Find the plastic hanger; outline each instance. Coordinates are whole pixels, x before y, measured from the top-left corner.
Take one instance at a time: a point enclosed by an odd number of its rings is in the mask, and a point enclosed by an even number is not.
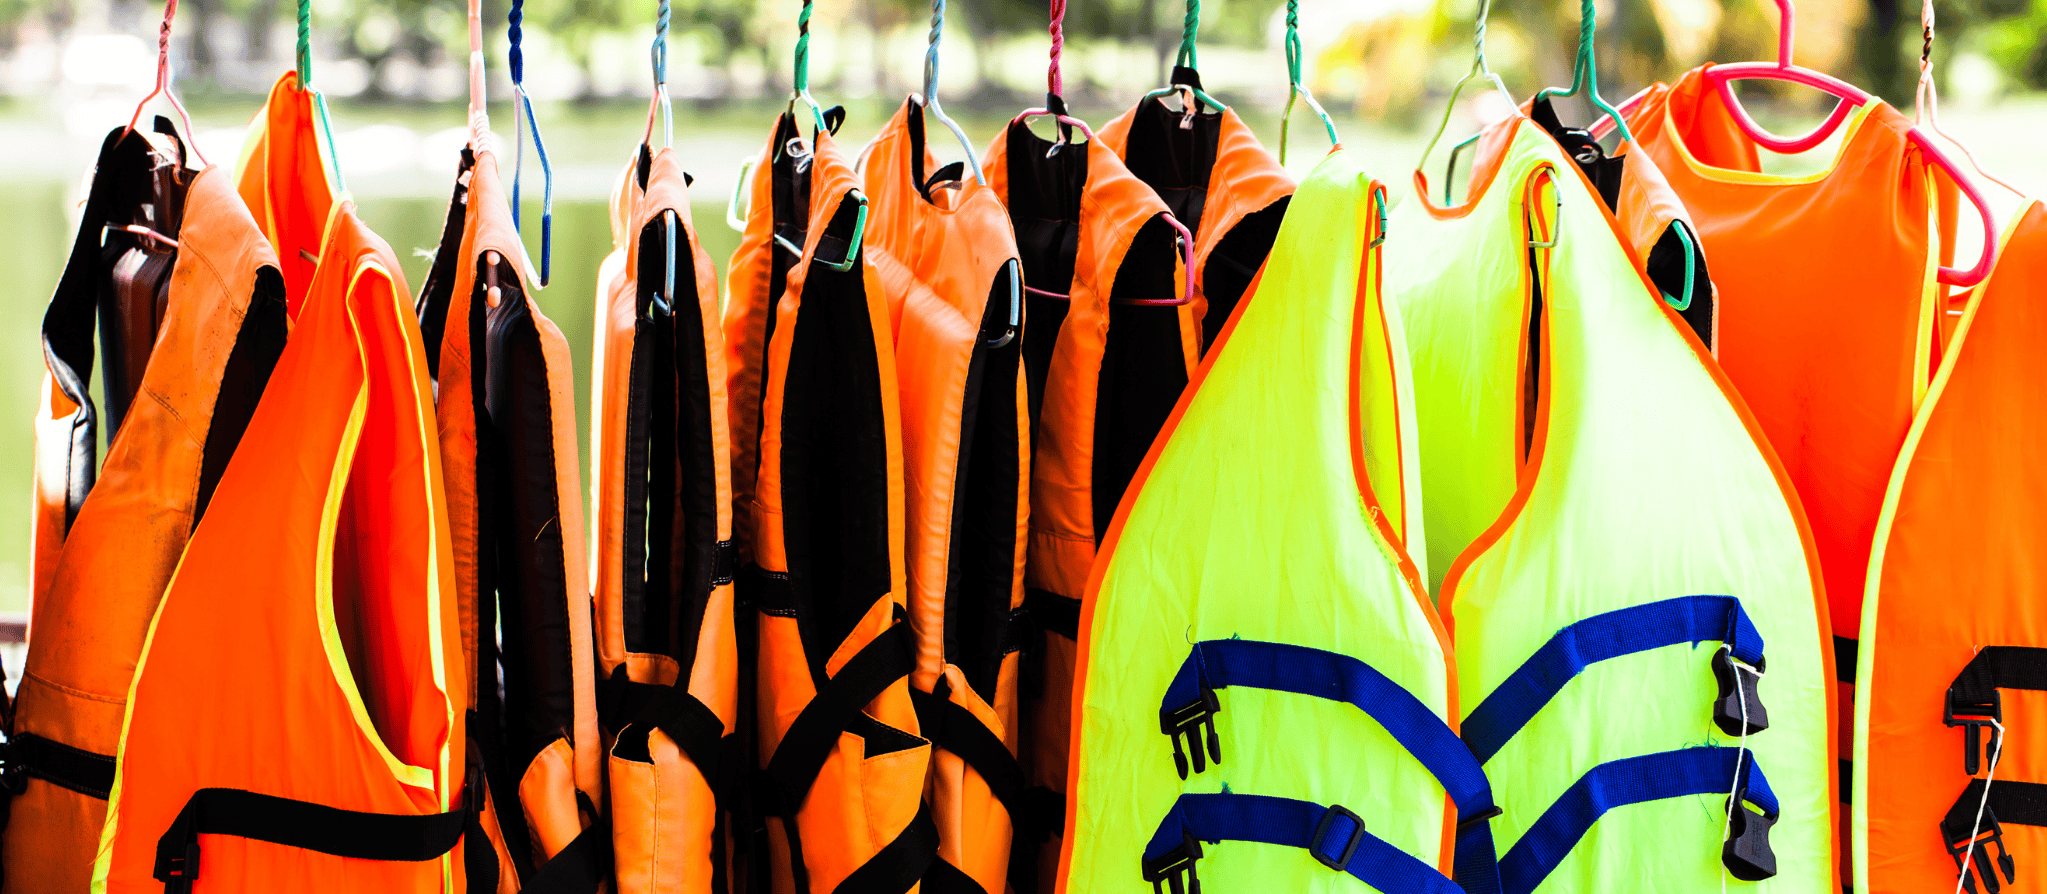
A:
[[[813,11],[813,0],[804,0],[798,17],[799,35],[794,52],[792,91],[789,108],[793,114],[796,102],[803,102],[811,111],[817,132],[830,132],[823,109],[809,91],[809,21]]]
[[[165,11],[159,34],[157,69],[154,89],[139,102],[124,132],[124,136],[134,131],[145,108],[153,98],[162,96],[177,113],[184,127],[184,137],[185,149],[198,159],[202,168],[208,164],[197,146],[196,133],[188,112],[172,88],[172,74],[168,53],[168,43],[178,0],[166,0]]]
[[[533,104],[523,85],[522,21],[524,0],[513,0],[508,15],[508,43],[507,60],[514,94],[515,160],[511,196],[511,208],[515,232],[521,232],[521,182],[523,170],[523,150],[526,132],[530,129],[543,175],[543,196],[541,225],[540,286],[544,288],[550,279],[553,172],[537,121]]]
[[[1329,115],[1303,84],[1302,69],[1302,50],[1298,29],[1298,0],[1287,0],[1285,23],[1286,27],[1284,47],[1289,76],[1289,94],[1282,116],[1278,153],[1280,164],[1285,164],[1290,114],[1297,98],[1303,99],[1321,120],[1333,149],[1341,147],[1341,141]]]
[[[1580,0],[1581,17],[1578,50],[1574,68],[1573,82],[1569,88],[1561,89],[1553,87],[1543,89],[1535,96],[1538,101],[1553,97],[1569,97],[1583,94],[1592,105],[1614,121],[1619,130],[1623,142],[1633,142],[1634,138],[1623,117],[1599,93],[1596,53],[1597,14],[1594,0]]]
[[[1089,145],[1095,141],[1095,135],[1085,122],[1068,114],[1061,94],[1063,83],[1061,68],[1064,41],[1063,28],[1067,0],[1051,0],[1049,29],[1051,45],[1048,67],[1048,92],[1045,107],[1026,109],[1011,119],[1011,127],[1035,117],[1052,116],[1059,126],[1059,135],[1048,150],[1047,158],[1071,143],[1071,130],[1078,129]],[[1181,297],[1169,299],[1112,299],[1113,303],[1125,305],[1175,307],[1191,304],[1193,297],[1194,241],[1192,233],[1167,211],[1159,215],[1176,231],[1185,269],[1189,271]],[[1070,300],[1070,294],[1051,292],[1024,284],[1021,289],[1036,296],[1056,300]],[[1190,2],[1190,9],[1199,6]]]
[[[1518,107],[1498,75],[1491,70],[1485,55],[1486,32],[1491,0],[1479,0],[1474,29],[1474,61],[1470,70],[1458,81],[1445,105],[1444,115],[1428,141],[1417,167],[1417,172],[1425,170],[1427,159],[1447,128],[1458,98],[1467,84],[1476,79],[1482,79],[1490,83],[1493,87],[1511,106]],[[1449,178],[1446,173],[1446,202],[1448,201],[1447,190]]]
[[[338,194],[346,191],[345,183],[339,166],[331,120],[325,96],[312,86],[311,73],[310,24],[311,0],[298,0],[296,15],[297,34],[296,61],[299,90],[310,95],[315,111],[317,128],[324,139],[315,141],[325,146],[326,168],[334,191]]]
[[[939,51],[943,28],[946,0],[933,0],[931,24],[925,61],[923,80],[924,94],[922,98],[927,111],[955,135],[966,154],[968,168],[977,182],[985,184],[986,179],[971,141],[960,126],[942,110],[937,93]]]
[[[1750,140],[1776,153],[1794,153],[1809,150],[1831,136],[1856,108],[1875,102],[1873,95],[1836,77],[1793,64],[1793,38],[1795,34],[1795,11],[1790,0],[1776,0],[1780,15],[1777,62],[1751,62],[1711,65],[1703,73],[1706,83],[1716,89],[1735,123]],[[1825,120],[1811,132],[1801,137],[1783,138],[1769,132],[1749,115],[1732,90],[1734,80],[1780,80],[1818,89],[1840,99]],[[1917,126],[1908,131],[1908,139],[1951,179],[1979,213],[1983,227],[1983,250],[1975,265],[1966,271],[1941,265],[1937,279],[1943,284],[1962,287],[1974,286],[1987,276],[1996,259],[1998,237],[1994,215],[1974,180],[1963,176],[1958,165],[1932,141],[1924,129]],[[1621,116],[1608,116],[1598,124],[1618,120]],[[1623,113],[1637,100],[1622,104]]]
[[[660,0],[657,11],[656,34],[650,48],[650,57],[653,85],[653,91],[642,145],[651,150],[657,112],[663,126],[663,148],[672,147],[673,130],[672,107],[666,81],[666,38],[671,19],[671,8],[669,0]]]
[[[2002,187],[2022,200],[2030,200],[2030,196],[1984,169],[1966,145],[1948,134],[1941,128],[1938,116],[1938,97],[1930,59],[1936,32],[1935,10],[1932,0],[1922,0],[1922,52],[1920,60],[1920,74],[1915,97],[1915,126],[1922,127],[1939,136],[1959,150],[1975,172],[1985,179]]]
[[[1142,99],[1149,100],[1175,94],[1180,95],[1184,112],[1182,128],[1191,127],[1198,103],[1222,111],[1228,111],[1228,107],[1207,94],[1197,85],[1175,82],[1149,92]],[[1196,46],[1200,16],[1200,0],[1188,0],[1183,21],[1182,39],[1175,59],[1175,75],[1182,70],[1193,72],[1197,70]]]

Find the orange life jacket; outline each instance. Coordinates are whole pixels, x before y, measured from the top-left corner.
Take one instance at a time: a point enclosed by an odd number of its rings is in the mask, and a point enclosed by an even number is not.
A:
[[[1945,241],[1934,223],[1953,202],[1953,186],[1933,176],[1921,152],[1906,141],[1911,122],[1880,101],[1849,121],[1832,165],[1821,173],[1802,176],[1761,175],[1758,148],[1739,128],[1720,96],[1696,69],[1669,86],[1651,86],[1627,120],[1641,150],[1651,157],[1689,210],[1709,256],[1717,292],[1718,359],[1756,417],[1794,484],[1813,531],[1826,586],[1839,687],[1836,741],[1847,742],[1853,731],[1856,641],[1873,533],[1895,459],[1931,375],[1934,324],[1941,309],[1934,282]]]
[[[1013,814],[1021,812],[1028,784],[1015,756],[1016,692],[1028,502],[1027,401],[1021,370],[1022,280],[1009,218],[996,194],[957,164],[934,170],[923,105],[912,97],[872,143],[864,176],[871,207],[865,246],[888,300],[893,328],[906,486],[908,608],[916,639],[916,668],[910,677],[922,735],[934,743],[929,800],[939,834],[939,857],[926,873],[933,889],[1003,893],[1008,872]]]
[[[1968,859],[1971,891],[2047,891],[2047,800],[2047,677],[2047,627],[2035,625],[2047,603],[2047,583],[2032,551],[2047,538],[2047,474],[2039,455],[2047,436],[2047,397],[2037,388],[2046,367],[2047,310],[2039,303],[2047,273],[2047,207],[2034,201],[2015,218],[1990,277],[1967,295],[1966,310],[1899,459],[1879,525],[1861,631],[1853,804],[1859,860],[1855,890],[1881,893],[1955,889],[1959,864]]]
[[[327,175],[319,143],[319,128],[313,94],[300,90],[297,72],[287,70],[273,86],[263,110],[258,115],[238,166],[238,192],[277,254],[284,279],[289,316],[295,321],[316,267],[332,205],[337,200]]]
[[[855,173],[825,131],[806,155],[790,149],[795,123],[784,115],[760,163],[774,199],[751,207],[757,226],[802,247],[775,308],[765,361],[759,409],[736,408],[733,415],[758,414],[758,466],[752,494],[751,566],[743,571],[738,593],[757,612],[758,742],[763,813],[778,820],[768,825],[773,890],[809,894],[856,890],[897,894],[915,887],[935,855],[938,834],[922,801],[931,760],[930,743],[920,737],[908,683],[915,643],[906,617],[904,551],[904,467],[888,294],[878,270],[855,240],[867,212]],[[727,333],[756,327],[742,315],[760,304],[741,305],[737,286]],[[748,271],[745,242],[733,263],[735,282]],[[735,352],[748,343],[742,335],[731,335]]]
[[[1028,295],[1023,350],[1031,423],[1030,529],[1025,576],[1027,613],[1044,633],[1020,688],[1020,751],[1036,804],[1017,829],[1018,891],[1050,891],[1056,882],[1066,785],[1074,666],[1082,595],[1100,542],[1128,485],[1185,387],[1196,360],[1200,321],[1181,308],[1122,304],[1115,300],[1177,298],[1183,275],[1166,205],[1100,139],[1057,147],[1019,122],[1008,126],[983,159],[989,185],[1010,211],[1025,279],[1035,289],[1069,295],[1067,299]]]
[[[1167,107],[1162,97],[1147,99],[1105,125],[1097,135],[1124,160],[1132,174],[1155,190],[1177,219],[1195,233],[1194,302],[1181,311],[1201,328],[1200,352],[1212,344],[1271,249],[1296,184],[1234,110],[1199,107],[1191,117]],[[1189,76],[1199,83],[1190,69],[1179,69],[1174,80]]]
[[[593,505],[597,506],[595,579],[602,723],[614,740],[609,755],[610,807],[618,891],[703,894],[740,890],[728,882],[731,798],[745,769],[738,749],[740,668],[734,631],[732,475],[726,397],[725,348],[718,315],[718,280],[691,223],[687,175],[673,149],[654,153],[644,147],[613,194],[613,246],[600,271],[592,387]]]
[[[110,892],[347,891],[458,891],[462,859],[452,851],[471,817],[464,791],[462,650],[426,360],[396,258],[343,201],[334,206],[293,335],[150,626],[133,682],[93,885]]]
[[[474,139],[463,153],[447,223],[416,307],[433,379],[465,670],[467,728],[492,790],[491,822],[503,837],[500,858],[477,866],[472,888],[517,891],[522,878],[577,876],[585,889],[595,889],[606,835],[602,826],[585,835],[603,798],[596,710],[591,622],[570,354],[567,343],[525,287],[530,269],[501,186],[497,158],[485,140]]]
[[[70,259],[43,322],[42,340],[47,370],[37,419],[32,636],[9,731],[7,776],[13,796],[3,843],[7,891],[81,894],[88,888],[130,684],[152,615],[270,376],[286,334],[283,284],[273,254],[221,170],[189,170],[175,136],[115,132],[104,142]],[[132,388],[108,382],[106,394],[133,397],[113,431],[104,468],[95,468],[99,418],[91,393],[95,315],[104,332],[137,324],[125,334],[141,342]],[[133,225],[176,241],[171,245],[124,228]]]

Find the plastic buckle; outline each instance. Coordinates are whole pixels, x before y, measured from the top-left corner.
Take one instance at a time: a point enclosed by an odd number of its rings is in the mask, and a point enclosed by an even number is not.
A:
[[[1219,738],[1212,720],[1220,710],[1218,694],[1204,682],[1199,684],[1199,693],[1194,700],[1173,708],[1162,708],[1160,712],[1161,730],[1172,741],[1175,765],[1182,780],[1189,776],[1188,750],[1192,752],[1192,768],[1195,773],[1203,772],[1211,761],[1219,765],[1221,761]],[[1186,750],[1182,748],[1181,737],[1186,736]],[[1196,739],[1197,729],[1204,734],[1203,739]]]
[[[25,792],[27,779],[26,766],[15,754],[12,742],[0,743],[0,789],[10,795],[17,796]]]
[[[1768,728],[1769,723],[1767,710],[1759,695],[1758,686],[1766,665],[1760,658],[1754,667],[1734,658],[1730,648],[1724,646],[1715,652],[1711,661],[1711,667],[1718,685],[1718,694],[1714,702],[1713,721],[1728,736],[1754,735]]]
[[[1723,846],[1722,861],[1731,876],[1741,881],[1758,881],[1770,878],[1777,874],[1777,861],[1769,842],[1769,831],[1778,819],[1779,814],[1750,811],[1745,803],[1745,788],[1741,797],[1728,799],[1729,837]]]
[[[1312,835],[1307,848],[1311,855],[1324,866],[1340,872],[1347,872],[1347,867],[1367,835],[1365,824],[1358,815],[1341,806],[1333,804],[1325,811]],[[1321,845],[1339,817],[1349,819],[1355,826],[1339,856],[1331,858]]]
[[[166,894],[189,894],[198,876],[200,863],[200,846],[197,834],[188,836],[181,854],[174,852],[167,854],[160,845],[152,877],[163,883]]]
[[[1971,699],[1951,686],[1945,703],[1943,721],[1947,727],[1962,727],[1964,731],[1964,768],[1967,775],[1974,776],[1979,772],[1981,756],[1986,753],[1984,735],[1988,733],[1987,752],[1993,754],[2000,748],[2001,694],[1997,689],[1989,689],[1984,697]]]
[[[1456,834],[1461,836],[1471,828],[1503,815],[1504,809],[1494,804],[1469,817],[1460,819],[1457,823],[1455,828]]]
[[[1944,834],[1946,848],[1959,873],[1964,873],[1965,862],[1974,868],[1974,872],[1961,875],[1961,887],[1972,894],[1976,891],[1974,875],[1982,876],[1986,894],[1997,894],[2004,887],[1997,877],[2000,869],[2006,883],[2015,881],[2015,861],[2003,843],[2001,825],[1986,805],[1982,812],[1982,829],[1972,838],[1953,839]],[[1990,849],[1993,845],[1996,849],[1996,857],[1992,857]],[[1968,856],[1973,849],[1974,857]]]
[[[1173,894],[1200,894],[1200,885],[1196,871],[1196,862],[1204,855],[1200,843],[1191,832],[1183,832],[1183,841],[1179,846],[1155,859],[1145,859],[1142,863],[1144,880],[1152,884],[1155,894],[1163,894],[1168,883]],[[1185,873],[1185,881],[1180,877]]]

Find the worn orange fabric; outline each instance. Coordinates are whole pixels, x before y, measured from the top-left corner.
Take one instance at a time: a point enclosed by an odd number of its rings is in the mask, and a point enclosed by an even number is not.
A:
[[[989,185],[1009,210],[1028,287],[1069,297],[1028,296],[1023,350],[1031,413],[1030,518],[1025,577],[1027,611],[1044,636],[1034,638],[1020,688],[1018,749],[1031,784],[1056,797],[1036,827],[1017,829],[1021,890],[1051,891],[1061,843],[1055,830],[1067,777],[1072,683],[1080,600],[1100,541],[1118,502],[1187,382],[1191,343],[1198,342],[1198,321],[1179,308],[1112,304],[1112,299],[1170,299],[1180,295],[1183,271],[1165,203],[1128,169],[1104,140],[1055,146],[1020,123],[1012,123],[989,149],[983,162]]]
[[[596,581],[603,726],[614,739],[608,761],[616,883],[620,892],[724,892],[730,806],[717,764],[671,735],[677,721],[702,723],[709,741],[721,742],[739,730],[739,667],[734,627],[732,568],[733,507],[725,345],[719,323],[717,277],[691,223],[687,176],[675,151],[644,149],[620,179],[614,198],[613,247],[600,275],[592,397],[593,504],[597,507]],[[672,284],[666,251],[675,249]]]
[[[165,884],[152,877],[159,840],[198,789],[232,788],[354,811],[412,815],[444,814],[462,807],[464,772],[460,641],[426,360],[396,258],[343,201],[334,206],[298,323],[200,529],[194,534],[149,631],[134,681],[93,887],[113,892],[162,892]],[[415,862],[350,859],[238,837],[206,834],[193,891],[453,891],[463,869],[455,852]]]
[[[285,282],[289,314],[295,321],[316,266],[331,206],[337,200],[326,169],[313,94],[300,90],[297,71],[286,71],[273,86],[263,110],[256,116],[238,168],[238,192],[277,254]]]
[[[1097,136],[1123,159],[1129,170],[1158,193],[1173,214],[1195,234],[1194,301],[1181,314],[1201,332],[1200,352],[1214,342],[1270,250],[1296,183],[1233,109],[1201,109],[1191,118],[1166,106],[1162,97],[1147,99],[1103,126]]]
[[[1007,799],[1019,800],[1022,792],[999,790],[993,780],[1021,778],[1013,756],[1018,657],[1007,636],[1013,615],[1022,607],[1029,457],[1027,405],[1021,360],[1021,273],[1008,215],[995,193],[970,172],[956,171],[956,187],[927,186],[939,171],[926,141],[928,123],[922,105],[914,97],[902,106],[869,148],[864,180],[872,208],[866,238],[868,254],[891,305],[906,484],[908,609],[918,648],[913,682],[923,734],[934,742],[929,800],[939,835],[939,861],[928,873],[963,874],[984,892],[1001,892],[1008,872],[1012,825]],[[1003,766],[975,766],[954,749],[971,736],[1005,743]]]
[[[487,135],[477,134],[465,150],[447,226],[416,307],[429,348],[459,610],[471,738],[476,742],[497,803],[508,810],[498,819],[505,857],[516,866],[543,863],[567,847],[596,818],[579,808],[579,793],[594,806],[603,802],[592,653],[591,613],[573,396],[573,369],[566,341],[529,291],[531,268],[514,226]],[[500,872],[499,888],[517,890],[517,879]]]
[[[103,146],[76,245],[43,324],[46,371],[42,408],[36,420],[36,505],[31,638],[12,717],[10,762],[25,766],[4,836],[5,891],[82,892],[88,888],[131,679],[150,620],[272,370],[285,336],[283,289],[273,254],[221,170],[186,171],[182,201],[171,201],[149,188],[152,169],[185,165],[174,137],[116,132]],[[90,392],[96,304],[117,266],[134,266],[169,263],[163,314],[135,400],[112,437],[104,467],[93,467],[99,417]],[[105,777],[92,781],[58,778],[39,766],[31,738],[93,754]],[[105,224],[126,222],[135,208],[149,208],[152,228],[179,241],[175,249],[118,234],[102,238]],[[182,206],[182,215],[165,217],[165,206]]]
[[[751,209],[754,215],[771,214],[803,252],[788,272],[770,332],[760,410],[759,467],[750,510],[755,517],[751,561],[738,593],[758,611],[758,744],[774,891],[825,894],[841,888],[893,892],[913,890],[934,856],[937,835],[921,803],[931,760],[929,742],[920,737],[908,685],[913,645],[906,621],[904,465],[888,292],[874,264],[855,243],[860,198],[857,176],[828,133],[818,133],[799,167],[762,173],[804,200],[788,208],[802,216],[784,217],[781,200]]]
[[[2047,696],[2022,679],[1991,677],[1989,687],[1962,684],[1962,669],[1995,647],[2047,648],[2047,579],[2030,551],[2047,537],[2047,469],[2039,453],[2047,438],[2047,398],[2037,386],[2047,371],[2047,310],[2040,301],[2047,274],[2047,208],[2034,201],[2015,218],[1991,275],[1970,294],[1965,312],[1894,473],[1878,537],[1861,634],[1861,690],[1853,803],[1862,860],[1854,887],[1879,894],[1955,889],[1958,866],[1943,842],[1963,842],[1983,798],[1965,767],[1963,731],[1942,723],[1951,691],[1962,696],[1955,715],[1982,717],[1979,698],[2001,703],[2003,750],[1993,766],[1986,734],[1980,741],[1977,780],[1990,779],[1991,801],[1978,829],[1986,833],[2000,819],[2003,845],[1978,850],[1971,861],[1972,890],[2047,891],[2040,869],[2047,860],[2047,829],[1998,805],[2007,796],[2033,797],[2047,772]],[[1994,865],[2007,853],[2018,867],[2015,879]],[[2040,652],[2018,653],[2024,663],[2038,663]]]

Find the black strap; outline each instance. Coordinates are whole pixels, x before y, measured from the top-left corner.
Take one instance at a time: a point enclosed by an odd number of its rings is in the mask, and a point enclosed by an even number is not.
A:
[[[734,582],[737,565],[737,550],[735,540],[728,539],[716,543],[712,565],[712,587]]]
[[[2004,882],[2015,881],[2015,860],[2002,841],[2002,823],[2047,827],[2047,784],[2016,781],[1998,781],[1988,786],[1989,798],[1984,800],[1986,780],[1973,778],[1940,822],[1944,843],[1959,872],[1966,864],[1970,872],[1962,877],[1962,887],[1973,894],[1978,876],[1982,879],[1987,894],[1996,894],[2003,888],[1997,873],[2001,868]]]
[[[724,758],[724,723],[712,709],[686,690],[670,686],[660,686],[635,719],[635,723],[648,725],[663,731],[700,770],[709,785],[716,789],[720,778],[720,768]]]
[[[1859,650],[1859,640],[1838,635],[1833,635],[1833,648],[1837,682],[1852,684],[1856,682],[1857,667]]]
[[[1027,813],[1026,796],[1030,786],[1020,762],[1009,750],[1006,743],[969,710],[941,694],[924,692],[912,686],[910,696],[918,718],[920,733],[938,749],[954,754],[979,775],[1012,818],[1013,822]]]
[[[794,593],[788,572],[771,572],[750,563],[740,571],[736,590],[761,613],[775,616],[792,618],[796,616]]]
[[[1039,628],[1072,640],[1077,640],[1082,601],[1039,588],[1031,588],[1026,591],[1024,607]]]
[[[8,790],[17,793],[24,778],[37,778],[66,789],[100,800],[107,800],[115,777],[116,757],[87,751],[30,733],[17,733],[7,742],[5,775],[9,780]]]
[[[610,876],[611,838],[608,820],[601,819],[581,832],[534,873],[532,877],[521,889],[520,894],[596,894]]]
[[[973,878],[940,856],[936,856],[931,862],[922,880],[920,890],[925,894],[989,894]],[[1030,892],[1019,892],[1019,894],[1030,894]]]
[[[901,834],[851,873],[833,889],[833,894],[902,894],[924,879],[933,863],[939,862],[936,853],[939,841],[937,830],[927,806],[921,806],[917,814]]]
[[[771,757],[765,770],[766,800],[763,811],[769,815],[794,816],[839,737],[872,701],[913,669],[911,632],[906,624],[898,621],[859,650],[820,690],[791,723]]]
[[[159,841],[153,875],[165,884],[166,894],[188,894],[200,871],[200,834],[231,836],[300,848],[346,858],[386,861],[419,862],[438,858],[456,847],[473,811],[467,806],[439,814],[385,814],[354,811],[288,798],[228,788],[208,788],[196,790]]]
[[[1988,751],[1995,754],[2000,748],[2002,714],[2000,689],[2047,691],[2047,647],[1987,646],[1978,651],[1964,667],[1948,689],[1943,718],[1946,726],[1964,728],[1964,770],[1973,777],[1979,771],[1984,735],[1988,735]]]

